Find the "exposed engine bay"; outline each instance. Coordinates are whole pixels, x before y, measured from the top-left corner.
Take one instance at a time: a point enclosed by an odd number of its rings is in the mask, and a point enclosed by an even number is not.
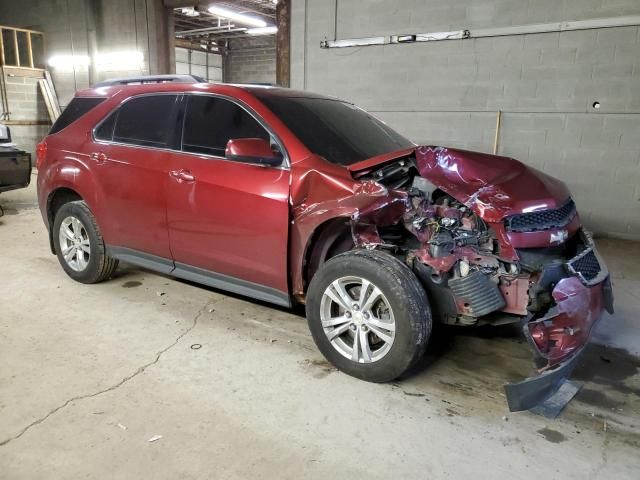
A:
[[[360,218],[352,219],[352,232],[355,245],[368,248],[387,248],[403,256],[421,280],[429,296],[434,317],[447,324],[466,325],[521,323],[528,339],[534,348],[538,367],[544,369],[553,366],[583,344],[588,338],[592,321],[562,314],[562,304],[571,296],[580,296],[590,305],[589,289],[608,278],[606,266],[599,257],[589,234],[580,228],[575,206],[569,197],[559,209],[510,215],[498,222],[485,221],[469,203],[463,203],[421,176],[415,158],[407,157],[361,173],[358,180],[372,180],[406,196],[406,209],[398,223],[381,226]],[[520,235],[545,233],[542,246],[515,249],[516,259],[512,250],[503,248],[505,232]],[[613,310],[610,300],[604,307]],[[611,289],[607,281],[605,288]]]
[[[524,271],[518,262],[501,261],[496,236],[490,227],[468,207],[437,188],[417,173],[410,158],[381,168],[368,174],[379,183],[407,193],[408,207],[399,225],[377,228],[378,240],[369,231],[369,236],[364,235],[358,222],[353,222],[354,240],[360,246],[372,246],[376,245],[403,251],[431,294],[430,298],[440,320],[450,324],[475,325],[482,316],[498,311],[520,315],[529,315],[528,305],[541,305],[539,301],[531,302],[529,296],[529,283],[533,281],[535,271]],[[401,224],[410,235],[402,235],[398,228]],[[520,321],[516,316],[510,321]]]

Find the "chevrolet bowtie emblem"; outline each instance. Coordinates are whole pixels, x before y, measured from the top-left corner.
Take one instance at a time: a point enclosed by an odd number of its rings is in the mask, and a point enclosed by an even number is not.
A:
[[[551,232],[550,237],[550,243],[561,243],[565,241],[568,237],[568,231],[566,230],[559,230],[561,231]]]

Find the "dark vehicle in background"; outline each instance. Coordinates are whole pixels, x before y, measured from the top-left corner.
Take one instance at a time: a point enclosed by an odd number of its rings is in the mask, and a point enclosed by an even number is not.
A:
[[[7,126],[0,124],[0,193],[21,188],[27,187],[30,182],[32,166],[30,154],[17,148],[15,144],[11,143],[11,133]]]
[[[109,278],[121,260],[160,272],[281,305],[305,304],[309,327],[318,348],[336,367],[352,376],[374,382],[391,381],[409,370],[424,355],[434,321],[461,326],[519,324],[532,350],[540,375],[505,387],[511,410],[528,409],[551,395],[570,374],[604,308],[612,312],[612,295],[608,271],[589,234],[584,230],[571,194],[562,182],[510,158],[437,146],[417,146],[371,115],[347,102],[306,92],[258,86],[201,83],[198,79],[177,76],[108,81],[78,93],[38,148],[38,199],[43,218],[49,231],[51,248],[69,276],[82,283],[95,283]]]

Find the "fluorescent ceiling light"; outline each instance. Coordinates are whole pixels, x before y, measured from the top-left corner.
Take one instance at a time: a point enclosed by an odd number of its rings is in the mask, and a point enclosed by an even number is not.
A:
[[[54,68],[62,68],[85,67],[90,64],[90,58],[85,55],[56,55],[51,57],[48,61],[48,65]]]
[[[274,34],[278,31],[276,26],[267,26],[265,27],[251,28],[246,30],[246,33],[252,35],[265,35]]]
[[[231,19],[243,24],[248,25],[255,27],[264,27],[267,25],[265,21],[254,17],[239,13],[228,9],[215,6],[211,6],[207,8],[209,12],[220,17]]]
[[[186,7],[180,9],[181,13],[187,16],[194,17],[198,16],[201,14],[193,7]]]

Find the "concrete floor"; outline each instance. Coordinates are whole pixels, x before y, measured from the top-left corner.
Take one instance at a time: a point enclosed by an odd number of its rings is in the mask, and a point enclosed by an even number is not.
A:
[[[457,331],[442,329],[437,331],[428,355],[414,376],[394,384],[378,385],[358,381],[333,370],[316,351],[302,315],[193,285],[124,265],[107,283],[86,287],[67,278],[49,251],[33,188],[0,195],[7,214],[0,220],[0,477],[8,479],[55,478],[337,478],[516,478],[637,479],[640,466],[640,325],[640,245],[610,240],[599,241],[614,277],[617,314],[602,319],[595,340],[573,377],[585,382],[582,390],[556,421],[527,413],[508,413],[501,385],[530,373],[530,356],[511,328]]]

